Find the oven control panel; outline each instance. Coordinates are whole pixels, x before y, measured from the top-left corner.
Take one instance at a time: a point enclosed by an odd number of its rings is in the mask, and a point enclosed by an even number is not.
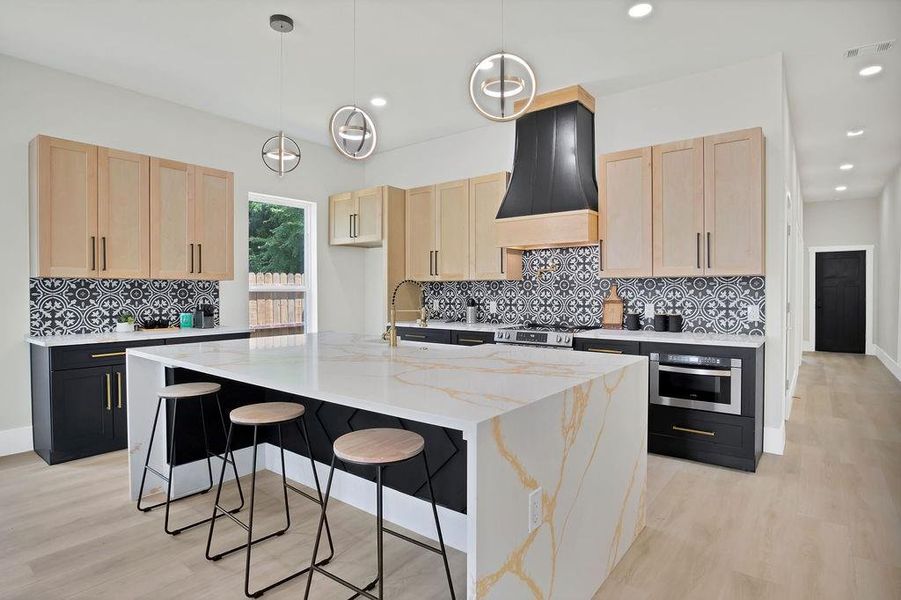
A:
[[[665,364],[684,365],[703,367],[724,367],[728,368],[737,367],[741,368],[741,360],[722,357],[670,354],[664,353],[650,353],[649,360]]]

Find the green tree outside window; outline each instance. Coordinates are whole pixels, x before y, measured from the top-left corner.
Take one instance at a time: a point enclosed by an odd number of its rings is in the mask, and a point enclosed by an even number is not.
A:
[[[303,209],[275,204],[250,201],[249,206],[249,268],[250,272],[304,273],[304,238],[305,226]]]

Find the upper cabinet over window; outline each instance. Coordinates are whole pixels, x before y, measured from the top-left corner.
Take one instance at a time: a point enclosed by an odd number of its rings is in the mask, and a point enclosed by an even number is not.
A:
[[[31,273],[36,277],[167,278],[224,280],[233,278],[233,177],[231,173],[128,152],[37,135],[30,145],[31,247]]]
[[[763,275],[765,268],[765,247],[764,140],[761,128],[756,128],[605,155],[599,160],[600,198],[599,229],[601,233],[600,272],[603,276],[620,277],[648,276],[661,277]]]

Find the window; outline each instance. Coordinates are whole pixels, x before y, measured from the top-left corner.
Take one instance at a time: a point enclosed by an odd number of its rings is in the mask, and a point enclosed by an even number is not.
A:
[[[248,202],[249,284],[249,322],[256,335],[284,335],[316,331],[316,242],[315,238],[316,208],[314,203],[260,194],[250,193]]]

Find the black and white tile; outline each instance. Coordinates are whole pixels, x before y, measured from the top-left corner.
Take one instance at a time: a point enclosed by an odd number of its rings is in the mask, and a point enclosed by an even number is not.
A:
[[[177,324],[179,312],[193,311],[199,304],[213,304],[216,308],[216,324],[219,319],[219,283],[215,281],[55,278],[30,278],[30,335],[45,335],[97,333],[113,331],[118,315],[124,311],[135,316],[136,320],[165,318],[173,325]]]
[[[763,334],[765,329],[765,279],[761,277],[605,278],[598,276],[598,254],[596,246],[536,250],[524,252],[523,281],[431,282],[426,287],[427,306],[432,309],[434,300],[438,301],[439,310],[430,310],[434,318],[456,320],[464,318],[466,301],[470,298],[475,299],[479,307],[479,320],[497,323],[516,323],[527,321],[538,323],[561,323],[584,326],[600,326],[603,299],[608,295],[611,283],[616,282],[627,312],[644,313],[646,304],[652,304],[656,312],[674,312],[684,315],[684,330],[704,333]],[[535,277],[536,269],[551,264],[555,260],[560,264],[558,270],[539,279]],[[760,320],[753,322],[747,320],[749,306],[757,306],[760,312]],[[641,318],[645,329],[652,329],[652,324]],[[490,311],[492,301],[496,303],[496,311]]]

